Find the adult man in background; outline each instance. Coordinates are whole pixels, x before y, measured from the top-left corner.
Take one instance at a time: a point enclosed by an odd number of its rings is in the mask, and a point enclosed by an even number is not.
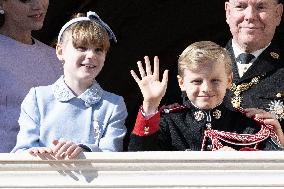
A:
[[[281,123],[283,130],[284,126],[284,84],[284,56],[284,45],[273,39],[276,29],[280,24],[283,11],[283,4],[278,0],[230,0],[225,3],[226,19],[233,37],[228,43],[226,47],[230,53],[233,61],[233,84],[230,90],[227,94],[226,103],[229,107],[240,108],[258,108],[266,110],[272,113]]]

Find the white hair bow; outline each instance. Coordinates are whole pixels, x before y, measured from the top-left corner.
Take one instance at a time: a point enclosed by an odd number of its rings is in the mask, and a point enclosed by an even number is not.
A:
[[[113,39],[116,43],[117,41],[116,37],[115,35],[109,26],[102,20],[100,18],[95,12],[91,11],[87,12],[87,17],[81,17],[75,18],[67,22],[61,29],[58,36],[58,42],[60,41],[63,33],[69,26],[75,23],[82,21],[94,21],[101,25],[107,32],[110,40]]]

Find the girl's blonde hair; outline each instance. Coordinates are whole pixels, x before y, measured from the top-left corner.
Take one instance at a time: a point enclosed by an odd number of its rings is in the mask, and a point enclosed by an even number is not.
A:
[[[232,62],[227,50],[222,47],[211,41],[199,41],[201,42],[196,42],[188,46],[182,53],[179,57],[178,62],[178,73],[180,77],[184,77],[184,71],[185,69],[194,70],[199,69],[202,64],[215,63],[222,63],[222,61],[225,65],[225,69],[227,74],[230,74],[232,71]]]

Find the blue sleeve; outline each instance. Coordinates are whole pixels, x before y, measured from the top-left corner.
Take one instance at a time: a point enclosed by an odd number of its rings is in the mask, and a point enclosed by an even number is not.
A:
[[[33,147],[39,147],[39,139],[40,131],[39,127],[40,119],[40,114],[38,108],[35,88],[31,88],[31,89],[23,101],[21,105],[21,109],[20,116],[18,121],[20,126],[20,128],[19,132],[17,136],[17,141],[16,145],[11,152],[18,152],[26,150]]]

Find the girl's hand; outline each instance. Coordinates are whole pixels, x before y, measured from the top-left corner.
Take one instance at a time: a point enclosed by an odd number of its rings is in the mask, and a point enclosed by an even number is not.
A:
[[[159,105],[162,98],[165,94],[167,86],[168,78],[168,70],[164,70],[162,81],[159,81],[159,60],[157,56],[154,57],[154,65],[153,74],[152,72],[149,58],[150,57],[146,56],[144,57],[146,73],[142,65],[141,61],[137,61],[139,71],[141,78],[142,79],[139,79],[136,73],[132,70],[131,69],[131,74],[134,79],[138,85],[142,94],[144,99],[143,104],[143,108],[146,115],[149,114],[153,113],[157,110]]]
[[[40,155],[52,154],[53,152],[51,148],[45,147],[32,147],[34,148],[30,148],[28,151],[31,155],[35,156]]]
[[[53,152],[54,157],[57,159],[66,159],[64,158],[73,159],[75,158],[84,150],[76,144],[71,141],[62,141],[54,140],[53,143],[55,145],[52,150]]]

